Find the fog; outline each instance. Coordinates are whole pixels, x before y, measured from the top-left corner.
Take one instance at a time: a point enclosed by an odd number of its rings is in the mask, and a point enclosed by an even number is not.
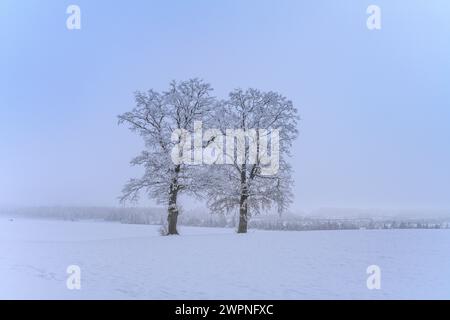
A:
[[[358,208],[409,209],[425,213],[450,208],[450,90],[450,67],[448,60],[450,53],[450,5],[445,1],[376,1],[382,10],[382,30],[370,31],[366,26],[368,2],[342,1],[316,1],[306,4],[295,1],[227,1],[222,3],[173,1],[137,1],[131,5],[125,1],[76,1],[82,11],[82,30],[67,30],[65,4],[52,1],[6,0],[0,7],[0,206],[118,206],[122,187],[128,179],[141,174],[140,168],[131,168],[128,162],[144,148],[141,138],[117,124],[117,115],[133,108],[133,91],[150,89],[165,90],[170,81],[199,77],[212,84],[216,97],[225,98],[231,89],[253,87],[281,92],[295,103],[302,119],[299,124],[300,135],[294,146],[290,161],[294,169],[295,199],[290,211],[308,211],[324,207]],[[203,206],[190,199],[183,199],[187,207]],[[143,199],[139,206],[153,205],[152,201]]]

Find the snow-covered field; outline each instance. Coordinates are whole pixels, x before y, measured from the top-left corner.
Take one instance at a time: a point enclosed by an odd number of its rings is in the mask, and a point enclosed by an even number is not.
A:
[[[245,235],[237,235],[230,229],[218,229],[179,227],[182,235],[178,237],[160,237],[157,226],[134,225],[100,222],[72,222],[0,218],[0,299],[34,299],[38,298],[73,299],[320,299],[339,298],[359,299],[450,298],[450,230],[321,231],[307,232],[253,231]],[[81,290],[68,290],[66,286],[66,267],[78,264],[81,268]],[[381,267],[381,290],[367,290],[367,266],[376,264]]]

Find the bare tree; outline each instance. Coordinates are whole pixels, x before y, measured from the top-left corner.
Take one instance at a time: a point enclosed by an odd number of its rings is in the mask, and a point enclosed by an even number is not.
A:
[[[171,155],[175,145],[180,145],[180,139],[174,140],[172,135],[174,131],[192,130],[194,121],[199,120],[207,113],[214,100],[211,96],[212,89],[210,85],[198,79],[192,79],[187,81],[170,83],[169,90],[161,93],[151,90],[147,92],[135,92],[135,98],[136,106],[130,111],[118,116],[120,124],[127,124],[132,131],[138,133],[145,141],[146,150],[132,160],[131,165],[139,165],[145,167],[145,172],[141,178],[131,179],[124,187],[121,201],[131,200],[136,201],[143,190],[150,198],[155,199],[158,203],[167,205],[168,211],[168,222],[167,235],[178,234],[177,227],[177,222],[179,211],[178,198],[181,193],[193,195],[199,195],[200,190],[199,177],[195,172],[198,168],[182,163],[173,163]]]
[[[220,103],[215,109],[215,124],[226,137],[224,159],[219,159],[218,163],[225,164],[213,166],[208,169],[206,181],[208,185],[206,192],[209,207],[214,212],[226,213],[235,210],[239,210],[239,220],[238,233],[246,233],[249,215],[272,209],[273,205],[277,205],[279,214],[287,208],[292,201],[291,187],[293,182],[291,178],[291,167],[286,160],[290,153],[290,149],[298,134],[297,123],[299,119],[296,109],[291,102],[281,95],[274,92],[264,92],[254,89],[244,91],[239,89],[230,93],[228,100]],[[267,163],[268,156],[272,163]],[[237,147],[233,148],[236,141]]]

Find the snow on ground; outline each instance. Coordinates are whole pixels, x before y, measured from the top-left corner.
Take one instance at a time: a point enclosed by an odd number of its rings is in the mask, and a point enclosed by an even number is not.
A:
[[[182,235],[178,237],[159,237],[157,226],[135,225],[101,222],[75,222],[0,218],[0,299],[215,299],[387,299],[450,298],[450,230],[380,230],[291,232],[273,231],[253,231],[245,235],[237,235],[230,229],[179,227]],[[79,265],[81,269],[81,290],[68,290],[66,286],[66,269],[68,265]],[[381,290],[368,290],[366,284],[368,266],[374,264],[381,267]]]

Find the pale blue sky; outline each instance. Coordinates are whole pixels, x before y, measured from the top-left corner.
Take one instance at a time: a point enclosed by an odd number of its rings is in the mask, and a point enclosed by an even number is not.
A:
[[[219,97],[236,87],[252,87],[279,91],[294,101],[302,117],[299,139],[295,145],[292,162],[295,170],[295,202],[293,208],[307,209],[325,206],[385,208],[450,208],[450,2],[446,0],[293,1],[206,1],[107,1],[1,0],[0,9],[0,205],[118,205],[116,198],[127,179],[140,173],[128,166],[129,160],[143,147],[140,139],[117,125],[116,115],[133,107],[133,90],[165,89],[170,80],[200,77],[212,83]],[[66,9],[69,4],[79,4],[82,12],[82,29],[77,31],[66,30]],[[382,30],[370,32],[366,27],[368,4],[378,4],[382,10]]]

